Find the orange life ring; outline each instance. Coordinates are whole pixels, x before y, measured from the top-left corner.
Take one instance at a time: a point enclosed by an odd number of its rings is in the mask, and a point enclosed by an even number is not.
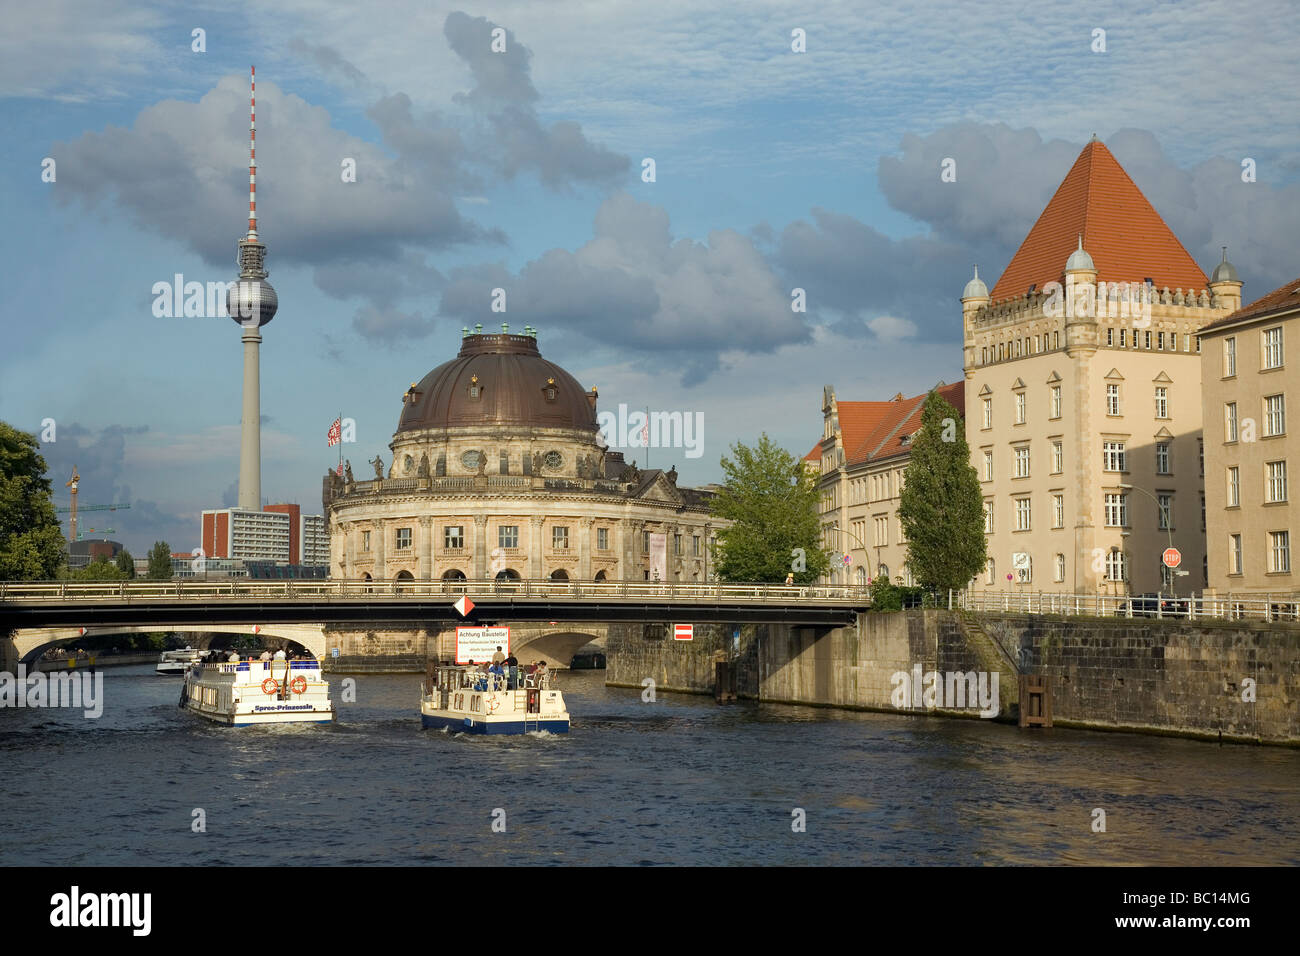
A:
[[[500,702],[495,695],[491,695],[486,699],[487,707],[487,713],[492,714],[500,707]]]
[[[276,693],[280,687],[278,683],[273,677],[267,677],[262,683],[262,689],[265,694],[270,695]]]
[[[307,680],[304,676],[300,675],[293,678],[290,683],[290,687],[293,692],[300,695],[305,693],[307,688]]]

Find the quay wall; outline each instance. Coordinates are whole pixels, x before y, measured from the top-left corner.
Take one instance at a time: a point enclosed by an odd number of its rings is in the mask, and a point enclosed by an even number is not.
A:
[[[937,610],[859,615],[856,626],[831,630],[778,626],[696,625],[694,641],[675,641],[647,626],[610,625],[606,683],[639,688],[648,677],[659,690],[712,694],[717,661],[728,661],[736,672],[738,696],[770,702],[895,712],[896,672],[998,672],[1000,719],[1016,719],[1019,710],[1017,674],[1047,677],[1055,725],[1168,734],[1215,739],[1300,745],[1300,626],[1254,622],[1192,622],[965,613]],[[950,709],[909,700],[910,712],[972,717],[974,709]]]

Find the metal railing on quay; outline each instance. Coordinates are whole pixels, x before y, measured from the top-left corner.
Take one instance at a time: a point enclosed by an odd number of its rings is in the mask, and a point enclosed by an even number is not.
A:
[[[292,600],[357,598],[405,600],[424,597],[460,597],[572,598],[588,600],[738,601],[782,604],[835,601],[860,605],[868,603],[867,588],[851,585],[792,585],[761,583],[725,583],[618,581],[587,581],[544,579],[440,579],[428,582],[409,579],[386,581],[312,579],[251,581],[244,578],[221,581],[43,582],[0,582],[0,602],[92,600],[115,599],[123,600],[171,598],[179,601],[249,598]]]
[[[1281,593],[1162,595],[1153,594],[1131,595],[1034,591],[990,590],[953,593],[953,605],[969,611],[1074,616],[1116,617],[1183,620],[1257,620],[1267,622],[1300,622],[1300,594],[1293,592]]]

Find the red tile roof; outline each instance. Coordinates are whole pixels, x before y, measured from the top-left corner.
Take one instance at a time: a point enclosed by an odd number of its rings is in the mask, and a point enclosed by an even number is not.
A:
[[[1033,283],[1040,292],[1048,281],[1062,281],[1065,262],[1078,245],[1079,237],[1098,270],[1098,282],[1141,282],[1149,276],[1157,288],[1196,290],[1207,288],[1208,278],[1106,147],[1096,140],[1087,144],[989,294],[992,302],[1024,295]]]
[[[821,444],[820,440],[805,457],[804,455],[803,461],[810,462],[820,461],[822,455]]]
[[[891,401],[837,401],[836,406],[838,421],[846,455],[862,443],[883,420],[890,415],[896,404]]]
[[[845,432],[846,464],[852,465],[890,457],[904,452],[907,446],[900,439],[905,435],[911,436],[920,429],[923,406],[928,393],[907,398],[898,395],[893,401],[850,403],[856,405],[872,405],[881,415],[875,426],[855,444],[849,441]],[[949,385],[938,386],[939,394],[964,416],[964,381]]]
[[[1300,307],[1300,277],[1288,282],[1252,303],[1241,308],[1225,317],[1203,327],[1201,331],[1204,332],[1254,319],[1261,319],[1274,314],[1294,310]]]

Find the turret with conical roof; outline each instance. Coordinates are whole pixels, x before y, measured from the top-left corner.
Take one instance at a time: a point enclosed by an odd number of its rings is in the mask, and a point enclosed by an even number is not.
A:
[[[1216,306],[1222,306],[1233,312],[1241,307],[1241,291],[1243,284],[1234,266],[1227,259],[1224,245],[1222,262],[1214,268],[1210,279],[1209,288]]]

